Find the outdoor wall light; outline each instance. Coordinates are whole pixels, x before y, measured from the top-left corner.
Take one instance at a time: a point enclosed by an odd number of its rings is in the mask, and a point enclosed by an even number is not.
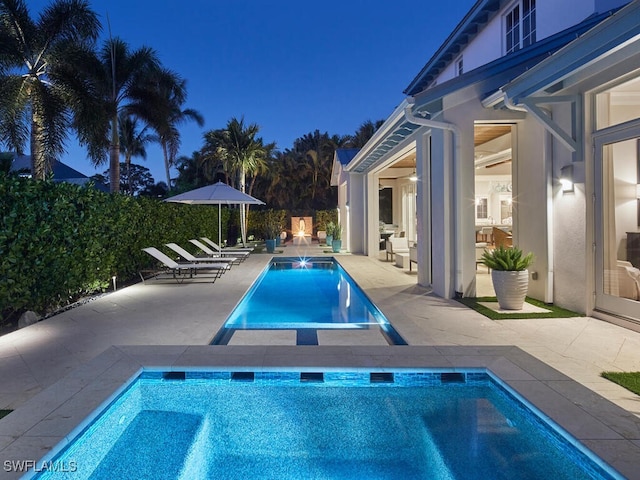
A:
[[[562,186],[562,193],[570,192],[574,192],[573,169],[573,165],[568,165],[561,168],[560,178],[559,179]]]
[[[636,185],[636,198],[640,200],[640,183]]]
[[[409,176],[409,180],[413,182],[417,182],[418,178],[416,174],[415,169],[414,171],[410,177]]]

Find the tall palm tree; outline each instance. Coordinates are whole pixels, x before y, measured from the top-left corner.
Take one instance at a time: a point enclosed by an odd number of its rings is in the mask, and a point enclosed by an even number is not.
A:
[[[140,95],[148,95],[148,101],[138,105],[132,110],[150,119],[151,124],[156,131],[163,153],[167,183],[171,190],[170,168],[174,165],[181,143],[180,133],[178,129],[179,125],[190,120],[195,121],[201,128],[204,124],[204,118],[197,110],[189,108],[183,109],[187,94],[186,81],[177,74],[168,70],[163,69],[158,76],[148,88],[143,87]]]
[[[82,113],[76,125],[81,143],[87,146],[90,157],[96,165],[104,163],[108,151],[109,165],[109,182],[111,192],[119,192],[120,161],[119,113],[123,112],[135,115],[148,124],[154,120],[144,113],[154,110],[145,104],[154,98],[149,91],[155,84],[153,80],[161,74],[161,65],[156,52],[147,46],[132,51],[126,42],[116,37],[107,40],[98,55],[89,63],[84,64],[82,70],[78,75],[83,77],[93,89],[94,93],[93,99],[82,103]]]
[[[53,162],[64,152],[64,144],[73,114],[77,114],[75,97],[82,93],[83,87],[71,73],[72,68],[80,58],[86,58],[100,31],[100,24],[97,16],[91,9],[87,0],[56,0],[42,12],[37,20],[32,20],[25,0],[0,0],[0,63],[6,70],[0,78],[0,133],[2,141],[18,153],[22,153],[29,138],[32,166],[32,175],[37,179],[44,179],[51,170]]]
[[[217,156],[232,172],[231,178],[237,178],[237,183],[241,192],[246,192],[246,179],[247,173],[254,174],[258,172],[261,164],[266,157],[267,151],[261,138],[256,138],[260,128],[256,123],[245,125],[243,116],[240,120],[234,117],[227,123],[225,130],[215,131],[213,135],[215,142]],[[241,235],[243,243],[246,243],[246,210],[243,205],[240,210]]]
[[[127,182],[127,194],[133,195],[131,167],[131,161],[132,157],[140,157],[146,160],[147,156],[146,145],[157,138],[153,135],[148,133],[148,127],[144,126],[141,130],[138,126],[138,118],[120,112],[119,119],[119,133],[120,153],[124,156]]]

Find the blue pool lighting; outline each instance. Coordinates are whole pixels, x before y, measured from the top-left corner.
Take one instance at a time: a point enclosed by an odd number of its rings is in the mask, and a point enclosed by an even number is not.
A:
[[[620,475],[560,428],[547,422],[483,368],[448,371],[440,369],[401,369],[390,371],[353,370],[275,371],[218,371],[198,370],[179,372],[145,370],[104,409],[96,412],[89,424],[52,456],[51,465],[77,465],[77,472],[40,472],[31,478],[46,479],[71,478],[111,479],[116,478],[193,479],[271,478],[276,479],[323,478],[339,479],[370,478],[427,478],[436,480],[504,478],[551,479],[619,479]]]
[[[295,330],[297,334],[297,344],[317,344],[317,330],[350,330],[374,329],[380,332],[389,344],[406,345],[405,341],[393,327],[384,315],[369,299],[362,290],[333,257],[312,257],[308,258],[283,257],[272,260],[229,316],[224,325],[211,342],[214,346],[227,344],[237,330]]]

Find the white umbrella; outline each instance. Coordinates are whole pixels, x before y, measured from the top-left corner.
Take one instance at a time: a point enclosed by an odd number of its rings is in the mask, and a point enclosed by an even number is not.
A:
[[[220,181],[214,184],[202,187],[165,199],[164,202],[171,202],[191,204],[217,204],[219,208],[218,221],[218,245],[222,247],[221,236],[221,205],[251,204],[264,205],[264,202],[240,191]]]

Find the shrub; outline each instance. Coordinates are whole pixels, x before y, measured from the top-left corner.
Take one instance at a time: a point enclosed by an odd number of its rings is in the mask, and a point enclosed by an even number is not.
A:
[[[141,251],[142,247],[161,246],[166,242],[187,243],[189,239],[204,236],[218,237],[218,208],[206,205],[187,205],[166,203],[153,199],[106,194],[93,189],[65,183],[41,182],[0,174],[0,279],[0,323],[12,314],[26,310],[33,310],[44,313],[77,300],[81,296],[105,290],[110,285],[111,277],[115,275],[121,283],[136,277],[138,271],[153,264],[153,259]],[[226,208],[222,210],[223,226],[229,213]]]
[[[521,271],[526,269],[533,263],[533,253],[530,252],[523,256],[522,250],[516,247],[505,248],[504,246],[500,246],[492,250],[485,250],[482,257],[482,263],[493,270],[506,271]]]

